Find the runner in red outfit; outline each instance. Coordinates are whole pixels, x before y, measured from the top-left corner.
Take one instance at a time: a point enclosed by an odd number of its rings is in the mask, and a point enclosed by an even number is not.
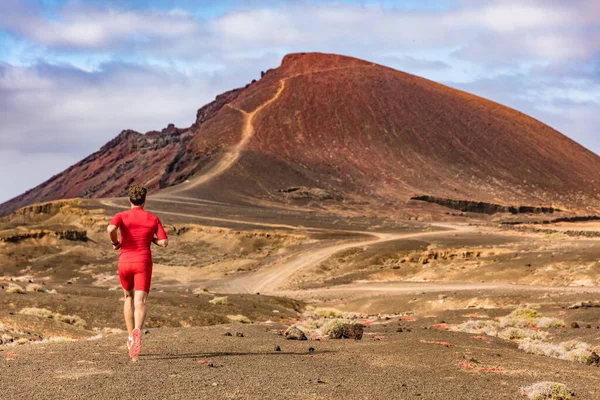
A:
[[[146,302],[151,283],[152,267],[152,257],[150,247],[152,243],[162,247],[167,247],[168,239],[160,221],[157,217],[143,209],[147,191],[145,187],[134,185],[129,190],[130,210],[116,214],[107,229],[114,249],[120,249],[120,253],[118,267],[120,280],[125,294],[124,315],[129,334],[128,345],[130,355],[135,361],[141,351],[141,330],[146,314]],[[121,240],[118,241],[117,230],[120,231]]]

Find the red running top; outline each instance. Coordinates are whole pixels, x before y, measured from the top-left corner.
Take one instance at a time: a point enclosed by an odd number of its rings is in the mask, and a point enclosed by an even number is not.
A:
[[[121,246],[119,262],[152,262],[152,257],[150,247],[155,234],[156,234],[159,240],[168,239],[159,218],[139,207],[131,208],[133,209],[116,214],[111,223],[119,228],[121,236],[120,240]]]

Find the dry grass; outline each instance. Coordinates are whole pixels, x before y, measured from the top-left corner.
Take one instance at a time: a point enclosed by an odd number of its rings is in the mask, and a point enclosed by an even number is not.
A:
[[[550,328],[561,328],[566,326],[566,324],[563,320],[555,318],[543,317],[542,317],[538,319],[537,324],[537,328],[545,329]]]
[[[326,318],[340,318],[344,316],[346,314],[342,311],[337,309],[332,308],[328,308],[318,307],[314,309],[314,314],[319,317]]]
[[[251,322],[251,320],[247,317],[243,315],[239,314],[237,315],[227,315],[227,318],[234,322],[237,322],[250,324]]]
[[[469,320],[458,326],[458,331],[462,332],[481,335],[482,334],[495,337],[498,336],[499,330],[499,323],[491,320]]]
[[[507,316],[500,319],[500,327],[515,327],[522,328],[533,327],[537,327],[538,323],[538,319],[542,317],[538,312],[532,309],[528,308],[518,308]]]
[[[526,351],[528,353],[547,356],[549,357],[586,364],[590,361],[592,352],[592,346],[586,343],[575,340],[554,344],[530,339],[526,339],[519,345],[519,349]]]
[[[54,319],[55,319],[61,322],[80,327],[85,327],[86,323],[86,321],[78,316],[72,315],[64,315],[56,313],[55,312]]]
[[[341,328],[347,321],[340,319],[335,319],[325,323],[322,328],[322,330],[323,334],[328,335],[334,330],[337,328]]]
[[[50,310],[43,308],[38,308],[32,307],[34,308],[24,308],[18,313],[26,315],[30,315],[47,318],[53,318],[55,313]]]
[[[24,289],[20,286],[18,285],[12,284],[6,289],[6,293],[11,294],[24,294],[26,293]]]
[[[558,344],[548,343],[547,340],[549,333],[539,329],[565,327],[565,321],[555,318],[544,317],[538,312],[529,308],[520,308],[515,310],[510,314],[496,321],[488,320],[469,320],[456,327],[455,330],[473,334],[484,334],[518,342],[520,349],[530,353],[587,364],[591,359],[592,350],[590,345],[582,342],[572,341]]]
[[[498,337],[508,340],[522,340],[528,338],[534,340],[545,340],[548,336],[548,332],[539,331],[523,328],[510,327],[506,328],[498,333]]]
[[[53,311],[43,308],[24,308],[19,312],[20,314],[29,315],[45,318],[55,319],[55,320],[75,326],[80,327],[85,327],[86,321],[78,316],[72,315],[63,315],[59,313],[51,312]]]
[[[45,291],[42,285],[38,284],[32,284],[34,283],[27,285],[26,290],[28,292],[43,292]]]
[[[527,387],[523,387],[522,389],[523,396],[527,396],[528,399],[535,400],[568,400],[572,399],[572,393],[564,384],[553,382],[539,382]]]
[[[228,297],[226,296],[222,296],[224,297],[215,297],[211,300],[208,302],[214,305],[228,305]]]

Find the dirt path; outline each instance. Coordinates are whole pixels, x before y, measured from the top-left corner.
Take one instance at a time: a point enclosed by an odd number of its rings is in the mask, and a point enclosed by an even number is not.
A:
[[[247,112],[228,104],[228,106],[242,113],[245,119],[240,141],[223,155],[216,164],[209,171],[186,183],[184,182],[170,192],[172,193],[178,193],[201,185],[211,180],[227,171],[239,158],[246,145],[254,135],[253,118],[262,110],[270,104],[278,99],[285,88],[285,80],[282,79],[279,84],[279,87],[275,95],[251,112]]]
[[[338,252],[352,248],[366,246],[403,239],[441,235],[447,234],[450,232],[468,232],[473,231],[473,228],[467,226],[453,225],[433,225],[436,226],[451,228],[451,230],[432,232],[424,232],[405,234],[377,233],[373,232],[353,232],[357,233],[370,234],[376,238],[363,241],[339,244],[298,255],[291,260],[282,263],[274,264],[263,268],[259,271],[216,285],[213,289],[223,292],[240,293],[253,293],[257,292],[264,293],[271,293],[280,289],[295,274],[299,271],[308,267],[319,264]]]
[[[284,229],[299,230],[299,229],[306,230],[312,230],[309,228],[301,228],[291,225],[266,223],[260,222],[253,222],[241,220],[213,217],[204,216],[193,214],[164,211],[155,211],[156,214],[170,215],[188,218],[195,219],[228,223],[252,226]],[[121,205],[109,200],[100,200],[100,203],[104,206],[127,210],[131,207]]]

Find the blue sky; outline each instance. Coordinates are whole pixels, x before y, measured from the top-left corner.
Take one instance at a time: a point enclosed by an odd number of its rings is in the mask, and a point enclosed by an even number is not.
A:
[[[189,126],[194,120],[196,110],[220,93],[259,77],[260,71],[278,66],[284,54],[299,51],[321,51],[355,56],[418,75],[489,98],[531,115],[600,154],[600,26],[600,2],[584,0],[497,0],[312,1],[238,0],[216,1],[137,0],[1,0],[0,7],[0,171],[0,203],[36,185],[93,152],[124,129],[130,128],[143,132],[168,125]]]

